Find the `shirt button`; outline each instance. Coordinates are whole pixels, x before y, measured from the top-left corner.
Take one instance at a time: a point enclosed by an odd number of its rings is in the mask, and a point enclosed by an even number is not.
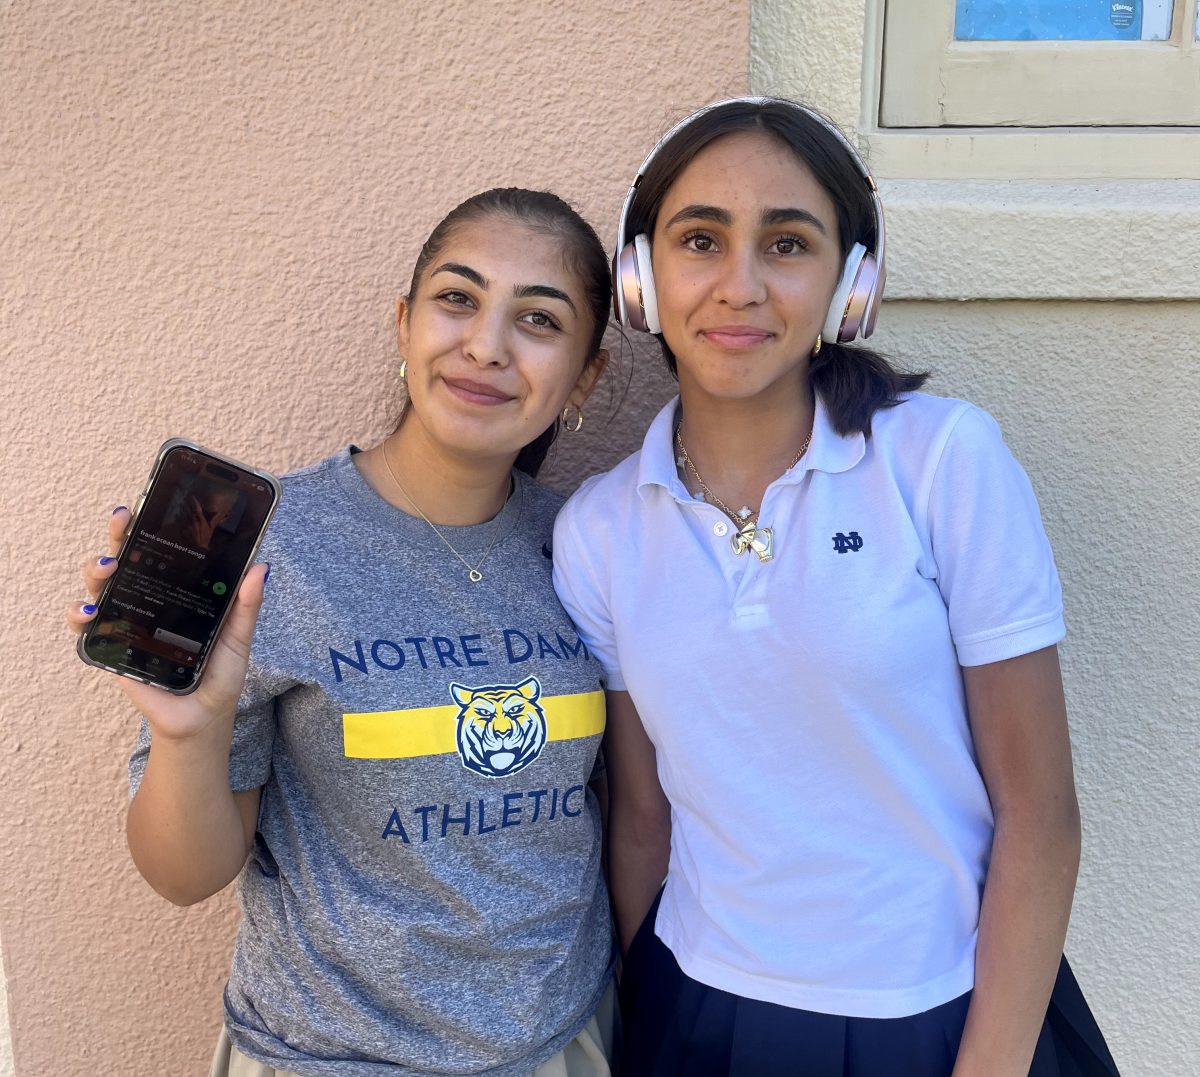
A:
[[[713,533],[718,536],[723,537],[728,533],[728,525],[722,521],[713,525]]]

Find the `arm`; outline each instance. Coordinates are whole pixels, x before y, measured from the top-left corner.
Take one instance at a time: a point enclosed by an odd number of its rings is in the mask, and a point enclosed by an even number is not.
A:
[[[127,838],[132,858],[143,877],[159,894],[178,905],[192,905],[225,888],[239,873],[254,842],[261,789],[235,793],[230,790],[228,764],[230,741],[229,725],[221,724],[185,742],[175,742],[156,734],[141,784],[128,812]]]
[[[229,780],[229,760],[235,710],[247,676],[251,642],[262,601],[266,575],[265,566],[257,566],[246,573],[197,691],[182,696],[126,678],[117,678],[120,686],[145,717],[153,738],[143,778],[128,813],[127,836],[131,853],[140,872],[157,892],[180,906],[195,903],[222,889],[239,873],[253,842],[257,824],[260,789],[232,793]],[[89,593],[95,596],[115,569],[115,562],[89,561],[83,576]],[[123,508],[114,513],[109,523],[109,549],[116,554],[131,516]],[[79,632],[95,614],[95,607],[77,607],[68,613],[68,624]]]
[[[671,822],[669,804],[659,784],[655,752],[629,694],[623,691],[607,692],[607,721],[604,744],[606,756],[609,792],[608,857],[609,883],[621,952],[626,953],[667,874]]]
[[[992,853],[982,901],[975,984],[953,1077],[1027,1075],[1061,958],[1079,861],[1080,827],[1073,778],[1066,714],[1056,647],[1049,647],[1028,654],[963,670],[970,721],[978,760],[996,819]]]

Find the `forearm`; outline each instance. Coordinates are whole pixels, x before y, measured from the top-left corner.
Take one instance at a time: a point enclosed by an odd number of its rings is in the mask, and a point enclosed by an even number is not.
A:
[[[609,820],[608,862],[610,893],[622,955],[627,952],[666,876],[669,858],[670,828],[669,817],[637,821],[614,804]]]
[[[150,751],[143,780],[128,812],[127,829],[128,845],[137,868],[156,891],[176,904],[187,905],[201,901],[227,886],[240,871],[249,850],[246,822],[246,794],[232,794],[228,774],[230,730],[223,724],[182,741],[156,738]],[[253,808],[257,808],[257,792],[253,794]]]
[[[982,902],[974,990],[953,1077],[1023,1077],[1027,1075],[1062,955],[1079,861],[1079,820],[1073,795],[1047,815],[1024,811],[1018,820],[998,816],[992,855]]]

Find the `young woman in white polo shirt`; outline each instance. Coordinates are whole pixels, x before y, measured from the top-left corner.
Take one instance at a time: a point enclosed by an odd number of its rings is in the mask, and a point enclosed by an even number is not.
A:
[[[1079,857],[1079,825],[1056,644],[1064,632],[1059,581],[1031,487],[990,417],[967,403],[916,393],[926,376],[897,373],[878,354],[845,345],[872,330],[883,282],[884,226],[875,186],[855,151],[827,121],[793,102],[744,98],[703,109],[670,131],[643,165],[622,211],[614,282],[623,323],[658,335],[680,393],[656,418],[639,453],[578,491],[556,523],[553,567],[560,596],[607,673],[611,888],[625,955],[626,1074],[848,1075],[870,1077],[1115,1073],[1110,1055],[1061,955]]]

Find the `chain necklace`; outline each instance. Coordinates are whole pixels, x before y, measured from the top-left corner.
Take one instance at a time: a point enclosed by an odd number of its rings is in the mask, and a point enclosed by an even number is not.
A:
[[[766,563],[773,558],[773,528],[757,526],[758,512],[744,504],[740,510],[734,511],[719,498],[706,484],[688,453],[682,437],[682,426],[676,427],[675,442],[679,452],[677,464],[691,474],[700,489],[705,501],[714,505],[732,521],[737,529],[729,542],[735,555],[739,556],[752,549],[761,563]],[[789,471],[794,468],[809,448],[812,436],[812,429],[785,470]]]
[[[395,485],[424,521],[457,559],[468,571],[468,578],[473,584],[483,580],[481,567],[489,555],[499,536],[498,530],[477,563],[473,567],[449,541],[442,532],[429,518],[417,504],[398,479],[388,459],[385,445],[380,451],[387,471]]]

